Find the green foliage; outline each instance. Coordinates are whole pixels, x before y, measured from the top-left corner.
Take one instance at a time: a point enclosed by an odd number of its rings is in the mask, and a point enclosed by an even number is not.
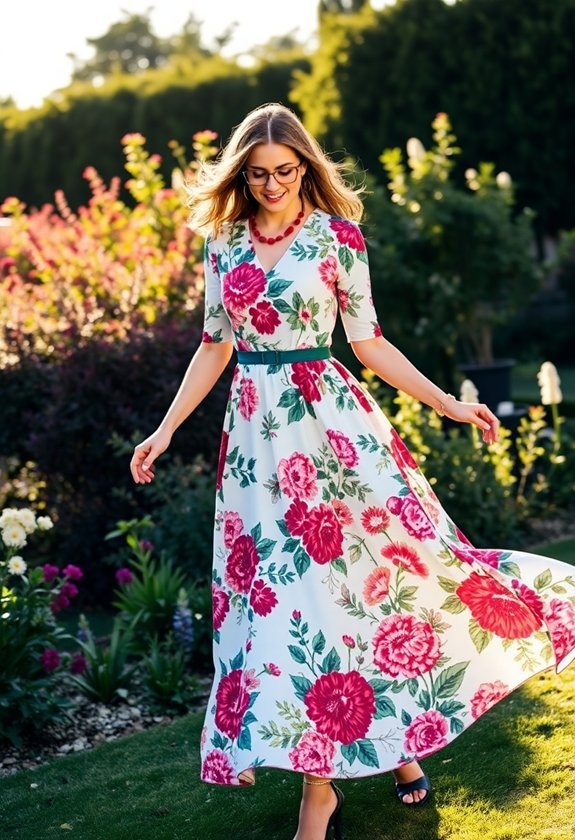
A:
[[[56,614],[68,605],[78,590],[71,580],[81,577],[81,570],[70,566],[63,570],[55,566],[30,567],[18,553],[26,545],[28,537],[38,530],[45,530],[52,525],[48,518],[36,517],[30,509],[5,509],[0,516],[0,740],[8,740],[19,746],[24,735],[41,733],[47,725],[61,719],[72,703],[56,695],[54,690],[63,673],[63,662],[57,646],[70,637],[56,619]]]
[[[95,640],[85,616],[81,615],[80,626],[85,640],[78,639],[77,642],[86,658],[86,668],[81,675],[69,675],[68,679],[90,699],[107,704],[126,697],[131,679],[139,663],[128,665],[128,659],[133,650],[133,639],[131,629],[125,628],[117,618],[114,622],[113,628],[108,644],[99,643]]]
[[[433,122],[433,145],[427,150],[417,138],[411,138],[407,145],[408,159],[405,166],[400,148],[388,149],[380,156],[387,174],[391,202],[378,190],[367,200],[370,218],[379,220],[375,233],[372,262],[376,288],[392,301],[389,318],[391,329],[400,335],[412,323],[422,356],[442,352],[452,364],[457,352],[466,354],[470,360],[490,364],[493,360],[493,334],[496,327],[503,327],[517,310],[525,306],[540,284],[541,276],[529,252],[532,241],[531,214],[526,210],[514,217],[514,194],[508,173],[495,173],[493,164],[481,163],[478,170],[467,169],[465,187],[459,187],[453,180],[452,172],[459,150],[447,114],[438,114]]]
[[[160,643],[157,637],[153,637],[150,643],[149,652],[143,659],[144,679],[146,687],[154,703],[161,709],[175,709],[181,712],[185,711],[192,703],[198,691],[198,683],[196,678],[186,672],[186,659],[182,649],[175,646],[172,636]]]

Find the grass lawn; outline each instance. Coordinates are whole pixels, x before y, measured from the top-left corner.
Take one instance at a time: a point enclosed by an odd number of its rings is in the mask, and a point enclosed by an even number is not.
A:
[[[554,542],[550,544],[538,546],[532,550],[535,553],[554,558],[561,561],[570,563],[575,565],[575,537]]]

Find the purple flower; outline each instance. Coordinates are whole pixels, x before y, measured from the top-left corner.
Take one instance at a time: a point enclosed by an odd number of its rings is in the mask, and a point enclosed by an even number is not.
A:
[[[68,607],[70,603],[69,599],[66,595],[61,592],[59,592],[52,601],[50,605],[51,610],[53,614],[55,614]]]
[[[133,575],[130,569],[126,567],[122,567],[116,571],[115,576],[117,582],[120,586],[127,585],[131,583],[133,579]]]
[[[77,566],[72,564],[68,564],[63,570],[63,574],[67,577],[73,580],[81,580],[84,574],[82,570]]]
[[[153,543],[150,541],[145,539],[141,539],[139,543],[139,546],[142,551],[153,551],[154,547],[155,547]]]
[[[70,599],[74,597],[78,594],[78,588],[72,582],[66,581],[61,585],[60,593],[66,597],[66,598]]]
[[[47,648],[42,653],[40,658],[42,666],[46,672],[50,673],[56,670],[59,666],[61,662],[61,657],[59,651],[55,648]]]
[[[86,657],[82,653],[78,652],[73,656],[71,661],[70,668],[70,672],[73,674],[81,674],[85,672],[87,668],[88,663]]]
[[[42,568],[44,580],[47,584],[51,582],[56,578],[60,571],[60,570],[57,566],[50,564],[44,564]]]

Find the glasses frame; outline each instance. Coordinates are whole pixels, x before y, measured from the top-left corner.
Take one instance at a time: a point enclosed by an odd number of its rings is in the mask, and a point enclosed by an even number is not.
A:
[[[278,185],[284,185],[291,184],[296,182],[299,170],[303,163],[301,160],[296,164],[290,164],[286,166],[281,166],[272,171],[264,170],[265,174],[265,180],[254,183],[250,182],[249,177],[252,174],[246,169],[242,169],[242,175],[249,186],[265,186],[268,182],[271,175]],[[295,169],[295,175],[293,180],[279,180],[276,173],[279,169],[285,169],[289,167]]]

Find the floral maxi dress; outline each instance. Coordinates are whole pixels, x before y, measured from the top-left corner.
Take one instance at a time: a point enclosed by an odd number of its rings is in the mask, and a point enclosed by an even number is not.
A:
[[[333,356],[327,360],[236,366],[227,404],[217,473],[213,579],[213,634],[215,675],[201,739],[202,780],[225,785],[254,783],[256,766],[281,768],[333,778],[359,777],[387,771],[444,747],[496,703],[531,676],[555,664],[558,671],[575,657],[575,578],[569,565],[525,552],[474,548],[449,518],[409,452],[377,403]],[[371,295],[366,245],[357,225],[315,209],[273,269],[266,273],[257,260],[247,223],[237,223],[206,244],[204,342],[232,341],[237,350],[279,350],[329,346],[338,310],[349,342],[381,335]]]

